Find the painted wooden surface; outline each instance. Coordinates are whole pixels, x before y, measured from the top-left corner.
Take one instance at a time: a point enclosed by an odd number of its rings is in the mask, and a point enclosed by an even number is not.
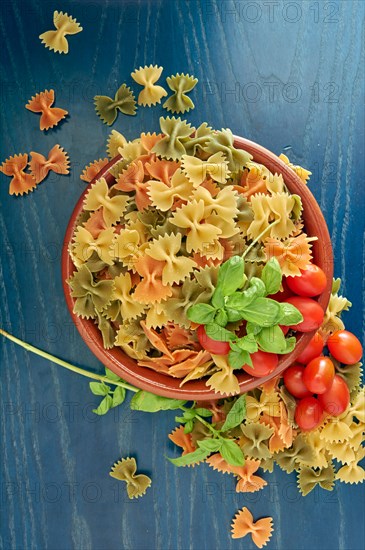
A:
[[[311,1],[297,2],[164,0],[67,2],[13,0],[2,2],[1,43],[2,160],[12,154],[34,150],[45,153],[57,142],[69,152],[72,165],[71,176],[52,176],[28,197],[16,198],[7,195],[8,179],[1,175],[0,250],[0,324],[12,333],[65,359],[96,370],[101,368],[73,328],[63,298],[60,273],[62,241],[68,219],[84,184],[78,180],[83,166],[95,158],[104,157],[105,142],[110,129],[103,125],[93,111],[94,94],[112,94],[123,81],[131,85],[130,71],[143,64],[158,63],[165,67],[165,75],[186,71],[200,78],[192,97],[198,107],[187,117],[193,124],[206,120],[216,128],[226,127],[279,153],[286,147],[291,159],[313,170],[311,187],[323,209],[333,239],[336,275],[343,277],[343,290],[355,306],[346,316],[347,327],[364,337],[363,301],[364,205],[364,52],[363,45],[364,1]],[[362,549],[364,542],[364,500],[361,486],[340,485],[333,493],[315,491],[303,499],[296,489],[295,478],[280,471],[265,476],[269,486],[253,495],[235,494],[229,478],[204,467],[177,469],[163,458],[174,453],[166,434],[174,427],[174,414],[131,413],[126,406],[100,419],[91,413],[98,399],[89,393],[88,382],[2,341],[0,345],[1,361],[2,436],[1,491],[2,524],[1,543],[2,549],[183,550],[253,548],[251,540],[232,541],[228,530],[235,511],[246,504],[257,517],[273,515],[275,531],[268,549]],[[136,456],[140,470],[152,476],[153,486],[141,501],[128,501],[123,485],[107,476],[113,461],[128,455]],[[82,23],[83,33],[69,37],[70,53],[66,56],[50,52],[41,45],[38,34],[52,28],[53,9],[68,11]],[[33,94],[51,86],[56,90],[57,104],[69,110],[71,116],[57,130],[40,133],[38,116],[23,108]],[[114,127],[131,139],[142,130],[156,130],[163,108],[141,108],[135,118],[120,115]]]

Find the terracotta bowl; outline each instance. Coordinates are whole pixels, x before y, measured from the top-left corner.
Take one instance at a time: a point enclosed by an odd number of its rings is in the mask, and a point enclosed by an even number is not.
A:
[[[103,176],[109,184],[113,184],[115,180],[109,170],[122,158],[117,156],[99,172],[97,176],[88,186],[82,194],[73,212],[68,225],[65,237],[62,258],[62,275],[65,297],[72,318],[83,339],[94,354],[104,365],[128,382],[142,389],[167,397],[199,401],[219,399],[219,396],[206,386],[204,380],[191,381],[179,387],[181,380],[172,378],[144,367],[138,366],[135,360],[131,359],[117,347],[110,350],[104,350],[100,332],[92,320],[84,320],[76,316],[73,312],[74,300],[71,296],[69,287],[65,280],[70,278],[75,270],[73,263],[68,252],[68,247],[73,235],[77,218],[82,210],[84,197],[93,182]],[[301,196],[303,205],[303,216],[306,233],[310,236],[318,236],[318,241],[313,242],[313,262],[322,268],[326,274],[328,283],[324,292],[319,296],[318,301],[322,307],[326,309],[330,296],[333,273],[333,259],[331,242],[326,223],[318,204],[313,196],[297,175],[282,162],[275,154],[255,143],[240,137],[235,137],[235,147],[244,149],[253,155],[254,161],[266,165],[271,172],[281,173],[290,192],[295,193]],[[282,356],[276,369],[268,376],[261,378],[251,377],[243,372],[237,375],[241,393],[248,391],[275,377],[283,372],[300,354],[313,336],[312,332],[299,335],[297,346],[292,353]]]

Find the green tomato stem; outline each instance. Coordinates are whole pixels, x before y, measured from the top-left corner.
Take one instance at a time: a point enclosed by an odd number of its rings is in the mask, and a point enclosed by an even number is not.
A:
[[[276,225],[280,222],[280,219],[278,219],[273,222],[266,228],[255,238],[242,255],[242,259],[244,259],[248,253],[259,240],[264,236],[267,231]]]
[[[33,346],[17,338],[0,328],[0,334],[21,347],[54,363],[83,376],[89,378],[117,386],[119,386],[134,392],[138,392],[139,389],[125,382],[112,380],[106,376],[99,375],[73,365],[48,353]]]

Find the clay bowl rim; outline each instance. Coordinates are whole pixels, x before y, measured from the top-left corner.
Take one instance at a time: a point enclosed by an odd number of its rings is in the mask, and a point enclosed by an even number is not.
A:
[[[122,158],[118,154],[106,165],[88,185],[81,195],[73,211],[68,224],[64,240],[62,255],[62,282],[67,305],[74,323],[87,346],[101,362],[105,366],[126,381],[141,389],[166,397],[188,400],[204,401],[221,399],[225,397],[217,394],[206,386],[204,379],[188,382],[180,388],[180,379],[176,379],[144,367],[139,367],[134,359],[127,356],[122,350],[115,348],[108,350],[104,349],[100,332],[92,320],[81,319],[73,313],[74,300],[71,296],[70,289],[66,281],[72,276],[75,268],[68,251],[69,244],[73,235],[77,219],[82,209],[84,196],[94,182],[101,177],[105,177],[108,183],[115,181],[109,170]],[[313,261],[323,269],[327,277],[327,287],[317,299],[324,311],[328,304],[331,292],[333,273],[333,257],[331,241],[326,222],[315,198],[296,173],[292,170],[276,155],[267,149],[256,143],[238,136],[234,136],[235,146],[240,149],[244,149],[253,155],[253,160],[268,167],[271,172],[281,173],[291,193],[298,193],[302,198],[305,229],[309,236],[317,236],[319,240],[314,242],[312,247]],[[251,390],[276,377],[295,361],[307,345],[316,331],[300,334],[295,350],[289,354],[282,356],[276,369],[265,377],[259,378],[251,377],[243,372],[237,375],[241,394]]]

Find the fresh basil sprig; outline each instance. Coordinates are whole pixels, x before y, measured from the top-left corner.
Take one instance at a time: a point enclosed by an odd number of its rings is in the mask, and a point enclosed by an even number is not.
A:
[[[285,337],[279,325],[291,326],[300,323],[303,319],[299,310],[289,303],[281,303],[267,297],[276,293],[281,289],[282,275],[279,263],[276,258],[271,258],[263,268],[261,278],[253,277],[248,281],[244,271],[244,258],[237,256],[233,256],[220,266],[216,287],[209,304],[197,304],[190,307],[187,312],[187,316],[192,322],[204,325],[207,336],[214,340],[230,342],[229,363],[233,369],[240,368],[246,364],[252,366],[250,355],[258,350],[280,354],[285,354],[290,352],[294,349],[296,341],[294,337]],[[246,331],[247,335],[239,337],[232,331],[226,328],[228,324],[240,321],[247,321]]]
[[[116,407],[124,402],[126,395],[126,389],[120,386],[115,386],[114,390],[107,384],[103,382],[90,382],[89,385],[91,392],[95,395],[99,395],[104,397],[96,409],[92,409],[94,413],[100,415],[104,415],[112,408]],[[108,378],[112,381],[121,381],[123,380],[113,372],[106,368],[105,369],[105,373]]]

